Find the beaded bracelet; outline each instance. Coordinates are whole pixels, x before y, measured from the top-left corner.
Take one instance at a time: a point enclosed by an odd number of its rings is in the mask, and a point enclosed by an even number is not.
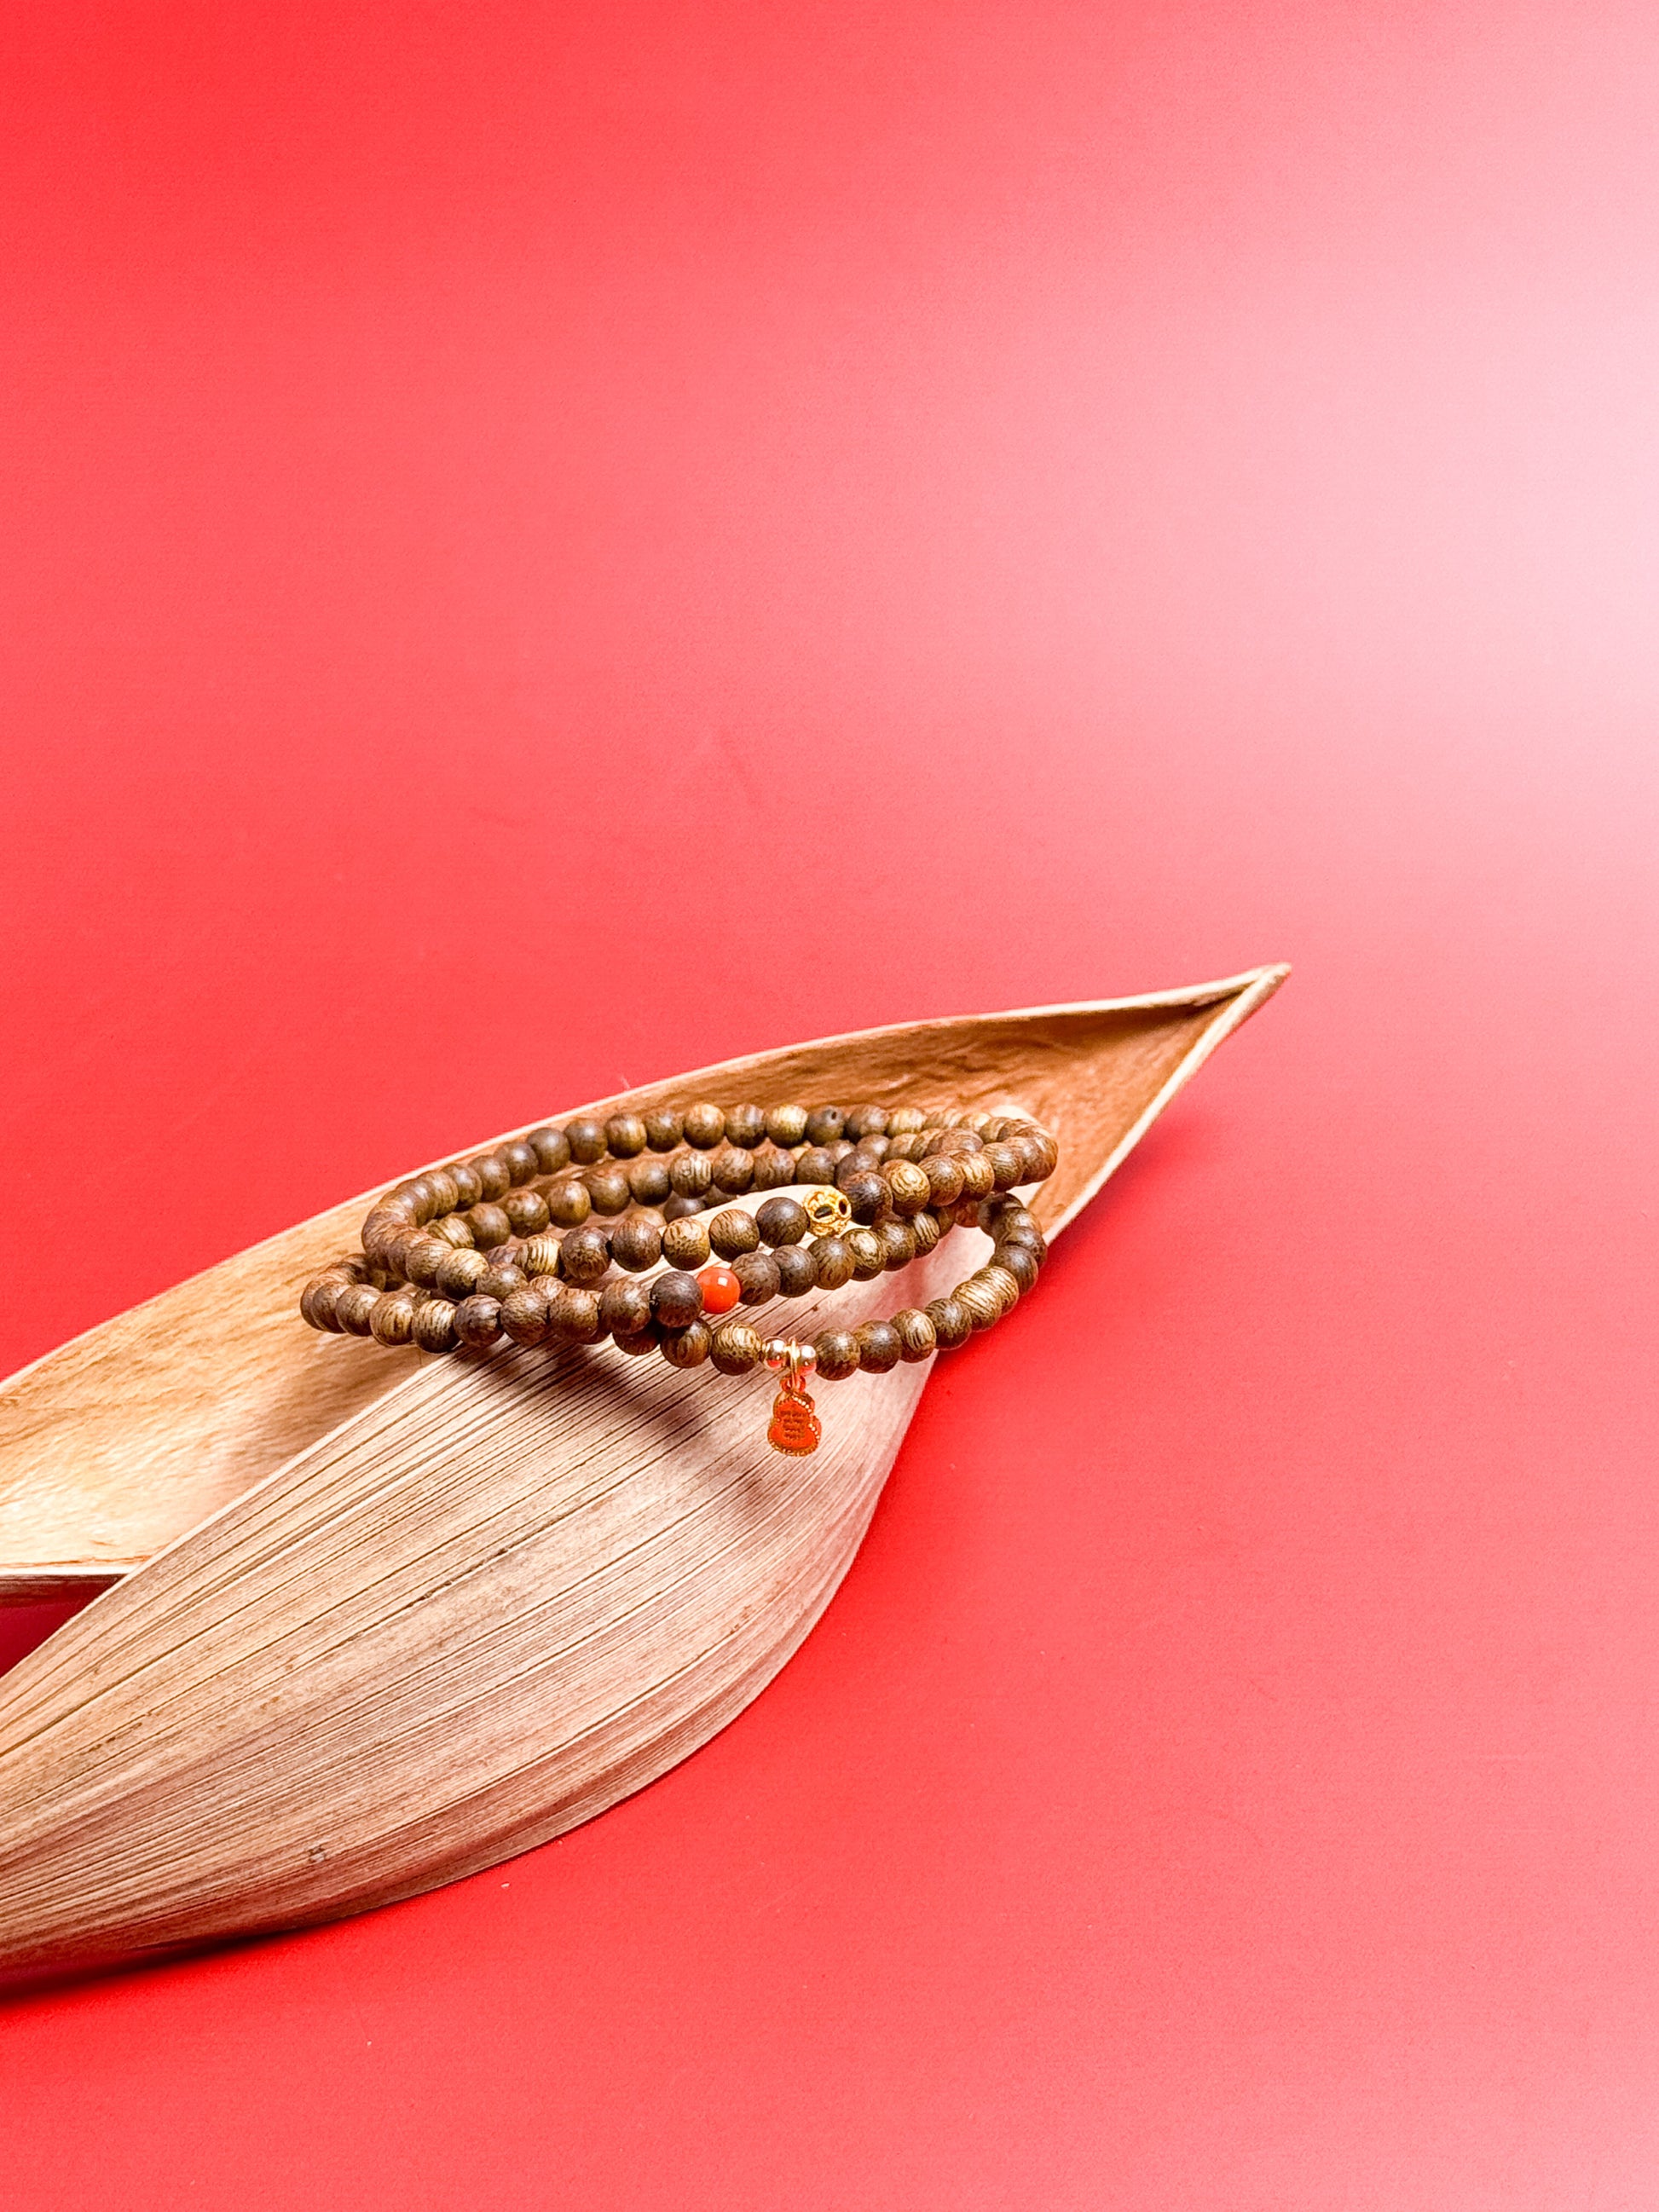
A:
[[[820,1432],[803,1378],[887,1371],[993,1325],[1034,1282],[1047,1247],[1035,1219],[1010,1192],[1053,1173],[1059,1151],[1049,1133],[1025,1120],[911,1109],[697,1106],[684,1113],[578,1119],[398,1185],[365,1220],[362,1247],[307,1284],[300,1309],[312,1327],[436,1352],[562,1338],[591,1344],[608,1334],[631,1354],[659,1350],[672,1364],[739,1374],[762,1363],[785,1371],[768,1436],[781,1451],[812,1451]],[[905,1266],[957,1225],[980,1225],[994,1236],[994,1258],[947,1297],[854,1331],[828,1329],[811,1345],[762,1336],[739,1322],[708,1326],[735,1306],[835,1288]],[[751,1214],[723,1200],[749,1188],[776,1191],[784,1182],[809,1186],[805,1200],[771,1195]],[[630,1279],[666,1258],[670,1266],[648,1285]],[[599,1289],[613,1260],[629,1273]],[[622,1215],[607,1229],[591,1215]]]

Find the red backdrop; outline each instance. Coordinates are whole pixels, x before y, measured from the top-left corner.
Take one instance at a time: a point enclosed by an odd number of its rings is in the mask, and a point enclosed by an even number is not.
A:
[[[1659,1519],[1653,1489],[1656,697],[1659,31],[1651,8],[1542,0],[1227,5],[173,6],[62,3],[14,15],[4,52],[3,946],[9,1364],[376,1177],[626,1080],[866,1022],[1174,985],[1286,957],[1298,970],[1062,1246],[1032,1308],[938,1376],[842,1595],[778,1684],[709,1747],[619,1810],[501,1872],[353,1924],[9,2001],[0,2034],[0,2168],[9,2207],[957,2212],[1640,2209],[1658,2202]]]

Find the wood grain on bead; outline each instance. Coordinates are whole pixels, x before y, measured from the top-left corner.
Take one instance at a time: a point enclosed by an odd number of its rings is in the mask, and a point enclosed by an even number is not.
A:
[[[795,1647],[847,1570],[932,1359],[902,1358],[885,1375],[855,1371],[819,1393],[823,1439],[811,1458],[785,1462],[764,1441],[771,1380],[752,1371],[761,1338],[743,1322],[711,1331],[709,1355],[690,1368],[574,1341],[599,1299],[566,1283],[550,1302],[544,1345],[428,1359],[346,1332],[342,1311],[383,1295],[371,1282],[335,1282],[337,1334],[307,1329],[296,1311],[301,1288],[356,1239],[368,1202],[355,1200],[119,1317],[0,1385],[0,1583],[11,1595],[111,1588],[0,1681],[0,1958],[20,1963],[94,1957],[302,1923],[394,1899],[492,1863],[583,1820],[682,1757],[747,1703]],[[988,1122],[1017,1104],[1053,1130],[1061,1149],[1032,1212],[1050,1236],[1082,1206],[1179,1086],[1278,984],[1277,969],[1152,1000],[905,1026],[792,1048],[600,1102],[584,1111],[599,1134],[610,1119],[682,1110],[684,1100],[845,1101],[815,1140],[850,1149],[848,1112],[946,1102]],[[945,1292],[990,1259],[976,1225],[948,1237],[903,1273],[771,1310],[768,1333],[852,1332],[899,1309],[969,1334],[972,1321]],[[420,1295],[413,1321],[500,1340],[499,1304]],[[514,1184],[501,1145],[459,1162],[458,1194],[471,1209],[503,1199]],[[1042,1325],[1040,1289],[997,1343],[948,1356],[1002,1362],[1017,1389],[1020,1331]],[[412,1208],[386,1207],[388,1234],[422,1226]],[[722,1376],[714,1337],[741,1371]]]

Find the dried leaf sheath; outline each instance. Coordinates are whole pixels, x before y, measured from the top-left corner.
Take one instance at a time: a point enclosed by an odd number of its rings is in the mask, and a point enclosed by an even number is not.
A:
[[[355,1207],[229,1262],[251,1306],[271,1300],[281,1316],[244,1390],[226,1373],[216,1425],[193,1383],[151,1355],[143,1406],[125,1433],[94,1387],[120,1388],[128,1316],[17,1377],[23,1443],[9,1466],[11,1501],[28,1498],[27,1462],[59,1471],[44,1532],[70,1582],[107,1570],[65,1509],[69,1467],[104,1529],[178,1539],[0,1682],[0,1959],[46,1962],[327,1917],[433,1886],[558,1832],[665,1770],[739,1710],[796,1646],[847,1569],[929,1370],[923,1366],[823,1388],[824,1446],[809,1460],[782,1459],[765,1443],[765,1385],[630,1359],[610,1347],[417,1366],[358,1342],[314,1341],[289,1318],[295,1281],[358,1215]],[[1066,1164],[1044,1195],[1051,1225],[1066,1218],[1189,1070],[1280,978],[1274,969],[1170,1000],[926,1025],[792,1050],[629,1096],[1016,1097],[1060,1134]],[[161,1525],[166,1498],[142,1465],[147,1438],[177,1468],[182,1425],[209,1470],[183,1486],[210,1518],[182,1534]],[[368,1364],[345,1383],[360,1407],[320,1438],[303,1387],[321,1355]],[[905,1276],[902,1297],[933,1295],[975,1264],[982,1240],[957,1236]],[[139,1311],[153,1318],[171,1304],[185,1346],[220,1269]],[[889,1279],[821,1302],[848,1325],[902,1301]],[[13,1569],[16,1585],[52,1563],[40,1552]]]

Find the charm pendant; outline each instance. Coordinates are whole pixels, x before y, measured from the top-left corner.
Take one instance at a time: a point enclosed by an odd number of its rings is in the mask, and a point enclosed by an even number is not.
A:
[[[786,1379],[775,1396],[767,1437],[775,1449],[789,1455],[807,1455],[817,1449],[822,1433],[811,1395],[802,1387]]]

